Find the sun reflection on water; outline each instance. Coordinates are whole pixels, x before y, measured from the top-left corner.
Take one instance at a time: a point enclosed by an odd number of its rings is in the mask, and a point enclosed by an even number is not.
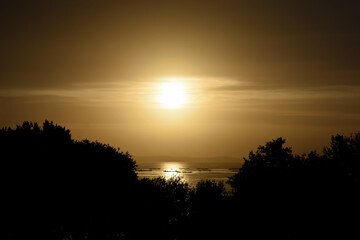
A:
[[[183,168],[183,164],[176,162],[177,163],[168,162],[167,163],[163,163],[162,167],[164,176],[167,180],[168,179],[176,177],[182,177],[181,170]]]
[[[182,183],[188,183],[191,187],[195,187],[198,182],[202,180],[208,179],[212,180],[213,179],[217,181],[217,182],[222,181],[226,183],[229,177],[234,175],[238,170],[238,168],[230,169],[224,168],[220,169],[199,167],[191,167],[190,163],[182,162],[164,162],[151,168],[146,168],[138,171],[139,178],[147,178],[152,179],[162,177],[168,180],[179,177]],[[232,190],[230,184],[225,184],[226,190],[230,192]]]

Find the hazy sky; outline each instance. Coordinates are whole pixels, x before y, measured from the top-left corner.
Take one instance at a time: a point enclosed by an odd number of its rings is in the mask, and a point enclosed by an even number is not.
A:
[[[347,134],[360,130],[360,1],[293,1],[289,0],[279,1],[151,1],[33,1],[0,0],[0,126],[20,124],[25,120],[43,122],[46,118],[71,129],[74,138],[96,140],[113,145],[136,156],[157,155],[188,156],[200,157],[219,156],[241,157],[272,138],[283,136],[296,152],[302,152],[327,145],[332,134],[341,133]],[[169,109],[163,102],[159,101],[164,87],[168,82],[179,84],[185,101],[177,108]]]

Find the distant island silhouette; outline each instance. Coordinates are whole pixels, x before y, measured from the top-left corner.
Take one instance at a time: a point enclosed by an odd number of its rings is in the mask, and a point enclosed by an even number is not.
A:
[[[248,157],[242,160],[241,167],[228,181],[234,191],[230,193],[225,191],[224,182],[216,182],[211,179],[203,179],[194,188],[180,178],[171,178],[139,179],[136,173],[137,165],[130,153],[96,141],[82,140],[74,140],[71,136],[70,130],[47,120],[41,126],[37,123],[25,122],[15,128],[3,127],[0,132],[1,176],[1,218],[2,222],[1,239],[41,239],[66,240],[75,239],[234,239],[260,239],[269,238],[284,239],[327,238],[356,239],[359,235],[358,229],[359,220],[360,132],[347,136],[339,134],[331,137],[329,146],[325,147],[321,153],[313,151],[307,154],[295,155],[290,147],[284,147],[285,139],[281,138],[273,139],[249,153]]]

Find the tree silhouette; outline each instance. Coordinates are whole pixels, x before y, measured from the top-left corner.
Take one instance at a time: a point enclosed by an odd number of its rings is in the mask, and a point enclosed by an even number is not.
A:
[[[0,129],[1,197],[1,239],[51,239],[55,240],[72,239],[163,239],[229,239],[235,237],[250,239],[269,238],[274,237],[278,239],[302,239],[310,237],[324,238],[335,237],[348,239],[358,237],[358,220],[353,217],[359,215],[359,192],[360,132],[349,136],[337,135],[332,137],[329,146],[324,148],[320,154],[315,151],[301,155],[293,154],[292,149],[286,146],[283,138],[274,139],[250,152],[239,172],[228,180],[234,190],[232,194],[226,194],[223,182],[218,183],[213,180],[202,180],[193,189],[180,178],[137,179],[136,163],[130,155],[101,142],[87,140],[79,141],[72,140],[70,130],[46,120],[41,127],[37,123],[25,122],[14,129],[7,127]]]
[[[71,138],[70,131],[49,121],[45,121],[41,129],[37,123],[25,122],[15,129],[7,128],[0,130],[1,161],[2,169],[1,179],[3,200],[2,209],[2,216],[7,224],[6,228],[7,239],[22,239],[32,237],[50,239],[54,231],[61,237],[70,236],[77,239],[86,234],[91,238],[105,232],[121,232],[122,223],[127,221],[132,209],[130,194],[133,187],[137,180],[136,165],[130,154],[121,152],[120,150],[98,142],[82,141],[75,141]]]
[[[190,221],[190,226],[189,228],[191,239],[217,239],[226,238],[226,232],[223,231],[229,227],[229,213],[232,209],[228,209],[228,198],[223,182],[217,182],[214,180],[202,180],[196,184],[196,186],[191,195],[190,202],[191,202]]]
[[[358,181],[359,161],[360,133],[346,137],[339,135],[332,137],[330,147],[326,147],[322,156],[313,151],[306,155],[298,156],[293,154],[290,148],[284,146],[285,140],[280,138],[267,142],[265,146],[259,146],[256,152],[251,151],[248,158],[237,174],[230,178],[229,182],[234,189],[235,209],[244,216],[247,222],[239,221],[248,229],[257,229],[262,228],[267,234],[282,238],[303,238],[310,234],[314,237],[345,236],[349,237],[355,234],[356,227],[350,213],[359,213],[358,201],[359,185]]]
[[[189,199],[191,191],[188,184],[178,177],[167,179],[163,177],[152,179],[141,179],[137,185],[137,189],[136,206],[137,204],[136,214],[139,218],[136,221],[135,227],[143,229],[140,231],[135,231],[133,236],[137,239],[151,238],[162,239],[178,239],[184,237],[184,233],[188,226],[187,225],[189,210]]]
[[[341,135],[332,136],[331,139],[330,146],[324,148],[324,154],[327,159],[339,170],[343,171],[343,175],[342,178],[345,179],[351,183],[358,183],[360,174],[360,133],[356,133],[351,135],[348,137]]]
[[[285,177],[284,174],[286,174],[289,169],[295,168],[298,164],[298,158],[293,156],[291,148],[285,147],[284,148],[285,140],[279,137],[278,139],[267,142],[265,146],[259,146],[256,152],[250,151],[248,159],[244,158],[244,163],[237,174],[230,178],[230,183],[234,189],[236,195],[242,188],[246,188],[248,183],[251,183],[251,185],[257,184],[257,187],[265,187],[267,188],[269,184],[275,184],[275,180],[280,181],[276,183],[280,185],[281,177]]]

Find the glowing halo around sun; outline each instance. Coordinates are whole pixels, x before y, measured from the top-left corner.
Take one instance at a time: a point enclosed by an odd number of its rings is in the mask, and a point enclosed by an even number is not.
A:
[[[170,109],[174,109],[179,108],[186,103],[187,103],[187,96],[184,85],[180,82],[174,81],[170,81],[172,82],[166,82],[161,84],[160,87],[159,95],[157,97],[157,101],[163,104],[164,107]]]

